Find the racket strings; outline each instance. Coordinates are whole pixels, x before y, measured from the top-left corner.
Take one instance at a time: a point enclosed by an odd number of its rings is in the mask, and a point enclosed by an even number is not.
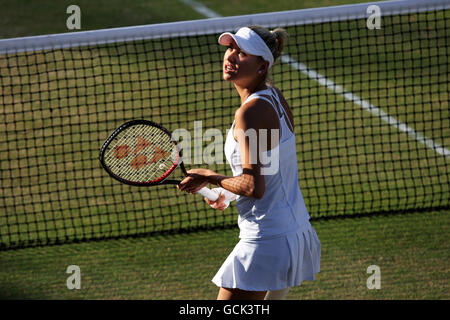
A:
[[[130,126],[116,136],[110,144],[108,149],[105,154],[105,163],[110,169],[112,173],[126,180],[141,183],[153,181],[169,173],[178,160],[176,147],[170,136],[166,132],[156,127],[142,124]]]

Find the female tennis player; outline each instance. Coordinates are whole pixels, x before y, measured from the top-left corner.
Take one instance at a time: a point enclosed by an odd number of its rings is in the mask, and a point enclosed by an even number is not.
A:
[[[284,299],[290,287],[299,286],[303,280],[314,280],[315,274],[319,272],[321,244],[309,221],[309,217],[298,182],[298,172],[293,115],[281,92],[270,84],[268,77],[269,70],[280,55],[287,38],[287,33],[282,29],[268,30],[258,26],[240,28],[236,34],[224,33],[219,37],[219,44],[228,47],[224,55],[223,64],[223,79],[234,84],[242,103],[235,113],[235,118],[225,142],[225,154],[233,173],[233,177],[220,175],[208,169],[195,169],[188,171],[189,176],[180,183],[179,189],[193,194],[208,184],[214,184],[220,187],[212,190],[220,194],[219,199],[214,202],[205,199],[212,208],[223,210],[235,199],[239,216],[240,240],[212,280],[219,288],[218,299]],[[256,147],[250,137],[252,132],[258,132]]]

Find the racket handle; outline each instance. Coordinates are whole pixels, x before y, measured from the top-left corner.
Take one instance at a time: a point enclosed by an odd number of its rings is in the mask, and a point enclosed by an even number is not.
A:
[[[216,201],[218,199],[219,195],[215,192],[206,187],[200,189],[197,193],[207,198],[211,201]]]

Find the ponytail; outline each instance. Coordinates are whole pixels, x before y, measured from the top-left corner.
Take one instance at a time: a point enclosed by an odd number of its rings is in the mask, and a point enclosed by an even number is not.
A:
[[[275,60],[280,56],[281,56],[283,49],[288,40],[288,34],[284,29],[280,28],[276,28],[276,29],[270,32],[274,35],[276,44],[276,57],[274,54],[274,58]]]
[[[272,31],[269,30],[260,26],[250,26],[249,28],[258,34],[263,40],[271,51],[275,62],[282,53],[283,49],[288,41],[288,34],[285,30],[281,28],[277,28]]]

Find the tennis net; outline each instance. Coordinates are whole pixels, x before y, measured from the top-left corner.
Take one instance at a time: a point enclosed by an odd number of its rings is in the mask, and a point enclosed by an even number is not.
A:
[[[410,211],[445,210],[450,209],[450,129],[448,67],[450,14],[448,1],[427,1],[394,1],[201,20],[44,36],[0,40],[0,249],[38,245],[230,226],[236,225],[237,213],[233,206],[223,212],[210,209],[200,198],[182,194],[171,185],[148,189],[123,185],[113,180],[101,169],[98,159],[99,148],[109,133],[125,121],[141,118],[160,123],[172,131],[182,128],[193,134],[201,126],[200,153],[194,147],[190,167],[208,167],[223,174],[232,175],[227,163],[205,163],[202,153],[210,143],[203,134],[209,129],[217,129],[225,136],[240,101],[231,84],[220,79],[224,49],[216,43],[219,33],[250,25],[286,28],[290,37],[285,53],[271,70],[271,79],[284,94],[294,113],[299,169],[299,183],[312,219]],[[368,10],[369,5],[376,5],[381,14],[379,27]]]

